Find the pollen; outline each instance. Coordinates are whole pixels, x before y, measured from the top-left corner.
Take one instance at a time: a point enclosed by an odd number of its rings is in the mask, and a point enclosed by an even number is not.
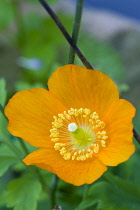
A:
[[[50,133],[51,141],[54,142],[54,149],[58,151],[62,157],[66,160],[79,161],[84,161],[88,159],[93,158],[94,154],[99,153],[101,149],[102,149],[107,146],[107,142],[108,138],[107,134],[105,130],[105,122],[101,121],[99,116],[97,112],[92,113],[90,109],[84,108],[77,109],[71,108],[69,110],[62,112],[64,113],[60,113],[56,116],[53,116],[54,121],[52,123],[52,127],[50,131]]]

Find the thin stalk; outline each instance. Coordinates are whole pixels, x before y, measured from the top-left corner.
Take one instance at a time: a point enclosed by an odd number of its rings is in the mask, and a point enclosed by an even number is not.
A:
[[[48,186],[47,186],[46,182],[44,178],[38,169],[33,167],[34,166],[29,166],[25,165],[33,176],[38,178],[39,180],[42,185],[43,190],[47,193],[50,191]],[[6,146],[10,146],[9,147],[17,156],[20,160],[21,162],[22,160],[21,153],[19,151],[16,146],[9,141],[9,139],[6,139],[2,142],[8,145]],[[29,152],[26,146],[21,138],[18,138],[19,143],[20,141],[21,146],[27,156],[29,153]]]
[[[23,140],[19,137],[17,137],[17,139],[19,142],[26,156],[27,155],[30,153],[25,144]]]
[[[46,182],[44,178],[38,169],[33,167],[34,166],[29,166],[25,165],[33,176],[37,177],[42,185],[42,187],[47,194],[50,191],[48,186],[47,186]],[[22,160],[21,154],[20,152],[14,144],[7,138],[6,138],[3,140],[1,141],[6,144],[16,155],[21,162]],[[30,154],[29,153],[29,152],[25,144],[21,138],[17,137],[18,140],[22,148],[26,155]],[[4,109],[0,103],[0,110],[6,119],[7,119],[4,114]]]
[[[21,153],[20,152],[17,148],[9,139],[5,138],[5,139],[1,141],[3,143],[7,145],[14,153],[21,162],[22,160]],[[36,176],[36,175],[33,168],[31,167],[33,166],[27,166],[28,169],[30,173],[34,176]],[[23,162],[22,163],[26,166]]]
[[[83,4],[84,0],[77,0],[76,9],[74,23],[73,27],[72,38],[75,43],[76,44],[77,44],[79,33],[81,21],[83,8]],[[71,64],[73,64],[75,59],[75,52],[71,46],[70,47],[69,59],[68,63]]]
[[[70,45],[73,49],[82,62],[85,66],[85,67],[89,69],[93,69],[93,68],[90,63],[89,63],[85,57],[81,52],[79,48],[77,46],[73,40],[70,36],[65,28],[58,18],[49,6],[45,1],[46,0],[39,0],[39,1],[45,9],[50,15],[56,24],[63,34],[65,38],[66,38]],[[133,129],[133,133],[135,138],[140,145],[140,136],[135,129]]]
[[[59,178],[54,174],[52,178],[52,184],[50,196],[51,208],[51,209],[55,209],[54,208],[56,204],[56,191]]]
[[[134,128],[133,130],[133,134],[138,143],[140,144],[140,136]]]
[[[37,177],[39,180],[42,186],[42,188],[44,191],[45,192],[48,194],[49,192],[50,194],[50,190],[46,183],[46,182],[44,178],[38,169],[39,168],[34,168],[34,172]]]
[[[1,142],[6,144],[16,155],[21,161],[21,155],[19,151],[15,145],[7,138],[5,136],[5,138],[1,140]],[[3,106],[0,104],[0,111],[3,115],[6,119],[7,121],[7,118],[5,117],[4,110]]]
[[[2,105],[0,103],[0,111],[5,117],[4,113],[4,109]]]
[[[21,6],[21,1],[19,0],[12,0],[13,14],[14,12],[15,20],[16,28],[18,37],[17,42],[18,40],[18,46],[21,47],[22,47],[23,43],[24,45],[25,36],[25,32],[23,20]]]
[[[37,175],[37,177],[42,185],[43,190],[47,193],[50,192],[49,187],[48,187],[44,178],[38,169],[39,168],[32,168],[32,166],[27,166],[30,167],[29,170],[31,168],[32,171],[31,171],[36,177]],[[21,138],[17,137],[18,140],[25,154],[28,155],[30,153],[24,142]]]
[[[86,184],[84,186],[83,199],[83,200],[86,199],[88,191],[88,189],[90,185]]]
[[[52,18],[60,30],[63,34],[64,36],[67,40],[71,46],[73,48],[75,52],[78,56],[82,62],[86,67],[86,68],[90,69],[94,69],[93,68],[89,62],[87,60],[80,50],[75,43],[69,34],[66,29],[56,15],[50,7],[46,2],[45,0],[39,0],[39,1],[42,5]]]
[[[39,168],[33,168],[32,166],[28,166],[30,170],[31,168],[32,171],[31,172],[37,177],[42,185],[43,190],[47,193],[49,193],[50,192],[49,187],[48,187],[44,178],[38,169]],[[24,142],[21,138],[17,137],[18,140],[25,154],[28,155],[30,153]]]
[[[21,154],[17,148],[8,138],[4,138],[1,142],[6,144],[16,155],[18,158],[18,159],[22,160]]]
[[[5,138],[5,139],[1,141],[3,143],[7,145],[14,153],[20,161],[22,161],[22,157],[20,156],[22,156],[20,152],[17,148],[9,139]],[[36,175],[35,171],[32,166],[27,166],[25,165],[33,176],[37,176],[37,173]],[[23,161],[22,163],[24,164]]]

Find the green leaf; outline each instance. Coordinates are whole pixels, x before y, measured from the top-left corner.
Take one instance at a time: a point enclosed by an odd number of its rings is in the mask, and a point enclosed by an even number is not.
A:
[[[6,205],[6,197],[4,192],[0,193],[0,207],[2,206],[5,206]],[[1,209],[1,208],[0,208]],[[3,209],[2,210],[3,210]]]
[[[136,151],[135,152],[128,161],[125,162],[120,165],[120,171],[121,177],[127,180],[129,180],[133,181],[133,183],[140,187],[140,169],[139,171],[140,167],[140,161],[138,161],[140,156],[140,149],[138,144]]]
[[[7,97],[7,93],[5,88],[6,84],[4,79],[0,79],[0,103],[3,107],[5,105],[6,97]]]
[[[36,83],[32,85],[26,82],[18,81],[16,84],[16,90],[19,91],[28,89],[37,88],[45,88],[43,84],[41,83]]]
[[[14,180],[9,183],[6,193],[7,199],[7,207],[13,207],[14,210],[36,210],[37,208],[37,203],[39,196],[41,192],[41,185],[39,181],[31,176],[27,176],[26,174],[26,176]]]
[[[72,210],[70,209],[75,209],[80,202],[82,198],[83,186],[76,187],[76,186],[69,184],[61,180],[59,180],[58,187],[58,192],[59,192],[57,196],[57,202],[62,208],[63,209]]]
[[[64,64],[65,62],[64,57],[67,61],[66,49],[69,49],[69,45],[65,41],[65,39],[57,27],[52,21],[51,17],[46,18],[41,15],[37,15],[36,13],[29,13],[31,14],[27,14],[24,18],[24,24],[26,29],[26,33],[28,38],[25,43],[22,47],[22,55],[26,58],[38,58],[42,63],[41,69],[40,69],[36,71],[24,71],[24,78],[26,77],[28,81],[34,83],[39,81],[40,82],[46,83],[48,78],[54,70],[53,65],[57,63]],[[58,14],[59,18],[63,20],[64,25],[66,25],[68,30],[71,31],[72,25],[72,18],[67,15],[63,15],[62,13]],[[56,35],[57,33],[57,37],[56,39]],[[43,44],[46,43],[45,45]]]
[[[106,181],[107,181],[106,185],[105,192],[102,198],[103,200],[104,201],[100,202],[99,208],[107,207],[111,206],[115,208],[120,208],[125,207],[129,208],[133,210],[140,209],[140,189],[135,185],[118,177],[113,175],[109,173],[106,173],[105,176]]]
[[[0,141],[4,139],[5,138],[9,138],[9,134],[10,135],[7,129],[7,122],[6,118],[3,114],[3,113],[0,112]]]
[[[2,176],[8,169],[11,165],[17,162],[17,158],[16,157],[6,156],[0,156],[0,176]]]
[[[0,176],[1,176],[7,171],[10,166],[18,162],[19,161],[16,155],[11,150],[8,146],[4,144],[0,144]]]
[[[89,61],[93,66],[96,70],[99,70],[111,77],[112,79],[116,81],[120,81],[123,79],[124,73],[124,67],[122,62],[121,57],[117,52],[110,44],[96,39],[96,38],[88,36],[83,34],[79,40],[79,45],[81,48],[83,53],[85,54]],[[79,64],[81,65],[81,61]]]
[[[3,0],[1,1],[0,2],[0,11],[1,9],[0,16],[0,28],[4,29],[4,27],[5,29],[12,20],[13,18],[13,13],[12,9],[11,5],[12,7],[12,3],[11,1]]]
[[[102,209],[121,210],[126,209],[135,210],[140,209],[140,189],[135,185],[109,173],[104,174],[106,181],[104,181],[98,182],[92,185],[89,189],[86,197],[80,204],[76,210],[83,210],[88,209],[88,208],[97,204],[97,209],[101,210]]]
[[[91,187],[89,186],[87,187],[90,187],[88,190],[85,197],[78,207],[77,206],[76,210],[85,210],[93,206],[99,202],[101,198],[101,197],[98,198],[99,193],[102,193],[102,187],[106,187],[105,186],[106,183],[102,182],[98,182],[94,184]]]
[[[7,122],[6,118],[0,110],[0,140],[1,140],[6,137],[9,136],[9,132],[7,130]],[[5,88],[6,84],[4,79],[0,79],[0,104],[3,108],[4,106],[6,101],[7,93],[6,89]]]

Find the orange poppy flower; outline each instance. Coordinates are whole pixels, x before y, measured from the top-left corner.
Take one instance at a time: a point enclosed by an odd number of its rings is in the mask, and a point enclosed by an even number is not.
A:
[[[113,81],[106,75],[99,71],[93,70],[89,70],[81,66],[67,65],[57,69],[52,75],[48,83],[49,91],[41,88],[37,88],[23,91],[16,93],[5,108],[5,113],[9,121],[8,130],[14,135],[22,138],[33,146],[40,148],[27,156],[23,161],[26,165],[35,165],[39,167],[50,171],[54,173],[63,180],[67,182],[78,186],[86,183],[89,184],[93,182],[97,179],[107,170],[107,166],[115,166],[122,162],[127,160],[131,156],[135,149],[135,147],[132,141],[132,128],[133,130],[132,119],[135,114],[135,109],[127,100],[119,99],[119,95],[117,87]]]

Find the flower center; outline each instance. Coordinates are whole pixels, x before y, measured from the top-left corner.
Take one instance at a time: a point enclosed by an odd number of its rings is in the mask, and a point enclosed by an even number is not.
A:
[[[106,141],[108,137],[105,130],[103,130],[105,127],[105,123],[99,119],[97,112],[95,112],[91,113],[90,109],[85,109],[81,108],[79,109],[75,109],[71,108],[71,109],[60,114],[57,115],[59,116],[54,116],[54,122],[52,122],[52,129],[50,130],[51,134],[50,136],[52,141],[55,142],[54,147],[55,150],[58,150],[65,160],[70,160],[68,159],[77,160],[82,160],[82,161],[93,157],[94,153],[98,153],[101,146],[102,147],[106,147]]]
[[[88,147],[90,145],[94,138],[94,136],[91,132],[90,134],[90,130],[85,128],[86,129],[77,126],[77,129],[75,131],[71,132],[71,136],[74,142],[77,146],[79,149],[84,149]],[[69,128],[69,125],[73,124],[71,122],[68,126]]]

